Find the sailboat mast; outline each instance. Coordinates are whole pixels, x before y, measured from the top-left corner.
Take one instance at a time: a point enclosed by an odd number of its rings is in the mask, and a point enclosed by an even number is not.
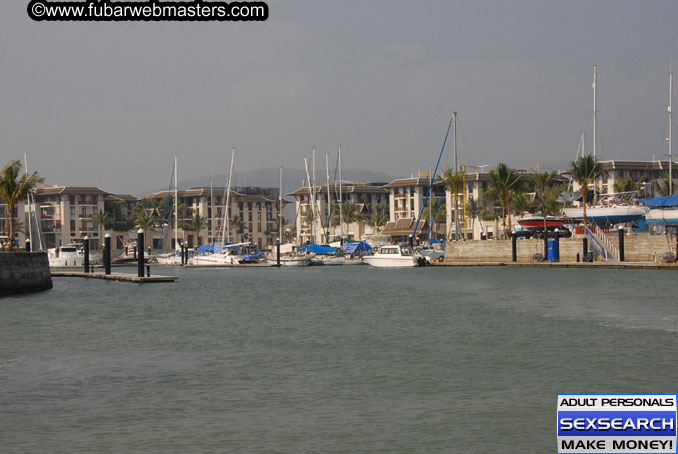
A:
[[[224,213],[224,217],[222,225],[226,227],[222,230],[221,240],[222,244],[225,240],[225,236],[230,242],[230,194],[232,174],[234,162],[234,158],[236,149],[233,146],[232,152],[227,189],[226,199]]]
[[[210,214],[209,219],[210,217],[209,225],[210,223],[210,228],[209,241],[211,245],[214,241],[214,209],[213,184],[213,177],[211,174],[210,181]]]
[[[342,188],[343,184],[342,173],[341,147],[340,143],[338,150],[339,179],[339,216],[340,238],[340,243],[343,247],[343,203]]]
[[[282,202],[283,172],[283,168],[281,165],[279,173],[279,185],[278,218],[278,257],[280,253],[280,246],[282,242],[282,209],[283,207]]]
[[[308,206],[311,210],[311,236],[315,242],[315,210],[313,205],[314,203],[313,191],[311,187],[312,181],[311,183],[311,178],[309,172],[308,162],[306,157],[304,157],[306,179],[308,186],[309,192],[309,204]]]
[[[29,240],[32,248],[34,247],[32,231],[32,212],[31,195],[30,191],[27,196],[28,210],[28,218],[29,226],[28,224],[29,232]],[[28,171],[27,155],[28,154],[24,153],[24,157],[25,171],[26,177],[28,177],[29,169]],[[8,214],[12,217],[12,212]]]
[[[457,143],[457,111],[453,112],[453,118],[454,134],[453,138],[454,146],[453,148],[454,152],[454,166],[455,172],[459,172],[458,164]]]
[[[673,196],[672,171],[672,99],[673,77],[673,72],[670,72],[669,77],[669,104],[668,108],[669,124],[668,145],[669,143],[669,196]]]
[[[330,186],[329,163],[329,155],[330,154],[326,153],[326,176],[327,180],[326,184],[327,194],[327,205],[326,209],[327,213],[327,230],[326,241],[329,245],[330,240],[331,218],[331,209]]]
[[[174,170],[174,235],[175,251],[179,250],[178,237],[178,179],[177,181],[178,175],[178,171],[177,167],[178,161],[177,155],[175,155]]]
[[[598,69],[597,65],[594,65],[593,70],[594,70],[593,91],[593,158],[595,162],[597,159],[597,93]],[[597,192],[597,185],[594,180],[594,199]]]

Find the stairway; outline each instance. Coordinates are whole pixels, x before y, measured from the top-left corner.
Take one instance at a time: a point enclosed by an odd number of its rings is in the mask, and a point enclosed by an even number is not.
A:
[[[604,259],[606,261],[612,260],[619,261],[619,252],[618,248],[606,233],[596,225],[591,225],[585,229],[586,235],[591,245]]]

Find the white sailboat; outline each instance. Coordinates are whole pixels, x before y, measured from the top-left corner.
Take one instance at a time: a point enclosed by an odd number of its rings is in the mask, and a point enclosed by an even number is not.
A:
[[[178,168],[177,170],[178,159],[175,154],[174,171],[174,237],[175,251],[170,253],[158,254],[156,257],[156,263],[163,265],[172,265],[176,266],[181,265],[180,247],[178,241],[178,209],[177,211],[178,203]]]

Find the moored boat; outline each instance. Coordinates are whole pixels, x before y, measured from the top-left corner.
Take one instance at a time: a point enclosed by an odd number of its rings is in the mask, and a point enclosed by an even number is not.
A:
[[[388,245],[380,247],[374,255],[362,257],[363,263],[377,267],[406,267],[425,266],[430,262],[423,256],[415,252],[410,245],[404,244],[402,245]]]
[[[52,248],[48,249],[48,254],[49,266],[53,268],[60,267],[79,267],[84,265],[84,252],[75,244],[70,244],[65,246],[60,246],[56,248]]]

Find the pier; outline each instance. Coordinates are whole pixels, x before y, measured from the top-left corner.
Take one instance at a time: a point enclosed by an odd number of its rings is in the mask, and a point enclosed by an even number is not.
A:
[[[152,283],[175,282],[178,278],[175,276],[163,276],[159,275],[155,276],[148,276],[140,277],[134,274],[122,273],[113,273],[109,274],[99,273],[90,273],[70,271],[52,271],[50,275],[54,278],[61,277],[73,277],[97,279],[111,280],[115,281],[139,283]]]
[[[635,262],[595,262],[591,263],[585,262],[507,262],[476,262],[469,261],[465,262],[447,262],[433,263],[432,266],[463,267],[485,267],[490,266],[520,268],[577,268],[600,269],[634,269],[657,270],[678,270],[678,263]]]

